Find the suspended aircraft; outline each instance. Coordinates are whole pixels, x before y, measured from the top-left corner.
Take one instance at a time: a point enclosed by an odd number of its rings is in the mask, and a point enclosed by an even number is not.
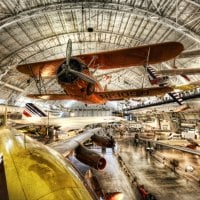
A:
[[[96,53],[71,56],[72,52],[72,42],[69,38],[66,50],[66,58],[29,64],[24,64],[17,66],[18,70],[34,79],[39,90],[39,94],[29,94],[28,97],[32,98],[48,100],[77,100],[85,103],[104,104],[106,101],[127,99],[131,97],[135,97],[152,96],[170,92],[172,88],[167,86],[161,87],[144,88],[112,91],[104,91],[93,75],[96,70],[100,69],[102,70],[118,68],[124,68],[132,66],[137,66],[147,64],[154,64],[169,60],[180,54],[183,49],[183,44],[176,42],[168,42],[162,43],[117,50]],[[62,88],[63,88],[64,94],[49,94],[48,92],[42,93],[39,82],[48,77],[55,77]],[[93,72],[89,71],[93,69]]]
[[[163,76],[159,75],[155,69],[150,66],[145,66],[145,67],[147,71],[149,80],[152,86],[153,85],[159,85],[160,87],[167,86],[169,85],[168,80],[169,82],[169,77],[167,76]],[[178,92],[176,92],[172,91],[167,94],[175,100],[173,101],[175,101],[180,105],[184,104],[183,103],[183,99],[180,96]]]

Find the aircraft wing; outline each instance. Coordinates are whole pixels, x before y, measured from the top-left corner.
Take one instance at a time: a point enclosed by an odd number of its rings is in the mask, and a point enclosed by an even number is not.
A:
[[[173,58],[180,54],[183,49],[183,44],[176,42],[167,42],[165,43],[155,44],[124,49],[109,51],[97,53],[88,54],[73,56],[79,59],[87,65],[94,59],[93,64],[89,67],[104,69],[119,68],[124,67],[144,65],[146,63],[153,64],[162,62]],[[60,59],[27,64],[17,66],[17,70],[32,77],[50,77],[55,76],[59,67],[65,60],[65,58]]]
[[[100,66],[100,69],[106,69],[119,68],[133,66],[138,66],[143,65],[147,63],[150,64],[154,64],[169,60],[175,57],[180,54],[183,49],[183,45],[181,43],[175,42],[167,42],[165,43],[155,44],[143,46],[134,47],[125,49],[116,50],[104,52],[88,54],[83,55],[77,56],[87,64],[89,64],[92,59],[95,58],[97,59],[94,61],[96,65],[92,65],[89,67],[93,67],[95,68],[99,66]]]
[[[35,63],[25,64],[17,66],[17,70],[23,73],[32,77],[40,77],[38,76],[44,77],[48,77],[55,76],[59,67],[65,60],[65,58],[60,59],[48,61],[40,62]]]
[[[56,143],[53,143],[47,146],[53,147],[52,148],[54,149],[66,157],[66,156],[71,153],[70,152],[76,148],[81,144],[87,140],[91,138],[91,136],[98,132],[101,129],[99,128],[94,128],[96,129],[91,129],[86,131],[82,134],[75,136],[72,138],[71,138],[68,140]]]
[[[153,96],[162,95],[170,92],[174,89],[171,87],[165,86],[167,87],[157,87],[137,89],[124,90],[108,91],[98,92],[94,92],[94,94],[100,96],[100,97],[110,101],[118,100],[122,100],[127,99],[133,97],[140,97]],[[75,100],[73,99],[79,100],[79,97],[70,96],[66,94],[30,94],[26,96],[28,97],[37,99],[52,100]]]
[[[200,152],[199,150],[195,150],[180,146],[175,145],[171,145],[163,142],[153,140],[149,140],[143,139],[144,140],[149,141],[155,144],[161,145],[162,146],[167,147],[181,151],[188,153],[189,153],[200,156]]]
[[[78,95],[77,97],[68,95],[66,94],[30,94],[28,95],[27,96],[27,97],[35,99],[51,100],[77,100],[79,99]]]
[[[110,91],[98,92],[94,93],[98,95],[101,97],[111,101],[114,100],[122,100],[133,97],[139,97],[152,96],[161,95],[167,93],[168,93],[173,90],[171,87],[154,87],[150,88],[142,88],[138,89],[122,90]]]
[[[196,82],[192,82],[188,84],[183,85],[171,86],[175,89],[185,90],[183,91],[185,91],[194,89],[200,87],[200,81],[194,81]]]
[[[182,69],[178,68],[180,69],[175,69],[163,70],[157,71],[157,74],[168,75],[172,76],[177,75],[189,75],[196,74],[200,73],[200,68],[194,68],[186,69]]]

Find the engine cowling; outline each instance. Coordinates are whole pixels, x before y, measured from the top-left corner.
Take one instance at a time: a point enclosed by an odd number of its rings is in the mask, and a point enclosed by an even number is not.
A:
[[[92,141],[96,143],[96,144],[100,146],[105,147],[111,148],[115,146],[115,142],[113,138],[113,137],[104,136],[100,136],[96,134],[92,135],[94,136],[91,136]]]
[[[58,68],[57,73],[57,77],[59,82],[67,83],[71,83],[77,80],[78,78],[78,76],[70,72],[65,72],[58,76],[61,72],[65,66],[64,67],[65,63],[65,62]],[[76,71],[81,72],[85,69],[86,69],[86,66],[78,60],[74,58],[70,58],[69,64],[70,68]]]
[[[98,170],[102,170],[104,169],[106,165],[106,161],[105,158],[104,158],[97,153],[93,151],[88,149],[82,145],[80,145],[75,149],[76,157],[77,159],[85,164],[86,164]]]

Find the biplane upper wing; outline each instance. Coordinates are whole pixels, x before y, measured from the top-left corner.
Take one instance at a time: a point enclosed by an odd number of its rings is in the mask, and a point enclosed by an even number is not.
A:
[[[101,97],[106,99],[110,101],[118,100],[122,100],[133,97],[141,97],[152,96],[161,95],[169,92],[173,90],[171,87],[154,87],[150,88],[142,88],[138,89],[122,90],[110,91],[98,92],[94,93],[98,95]]]
[[[55,76],[59,67],[65,60],[65,58],[61,58],[63,59],[60,59],[48,61],[39,62],[35,63],[25,64],[17,66],[17,70],[32,77],[40,77],[38,76],[44,77],[48,77]]]
[[[107,69],[124,67],[144,65],[145,63],[153,64],[161,62],[166,61],[175,57],[180,54],[183,49],[183,44],[176,42],[168,42],[164,43],[142,46],[129,48],[116,50],[97,53],[86,54],[74,56],[87,65],[92,62],[92,64],[88,67],[92,68],[96,68],[100,67],[100,69]],[[18,71],[19,71],[30,76],[40,77],[48,77],[55,76],[59,67],[65,61],[65,57],[61,59],[54,60],[35,63],[25,64],[17,66]]]
[[[169,60],[179,55],[184,48],[182,44],[178,42],[166,42],[164,43],[154,44],[129,48],[110,51],[97,53],[88,54],[77,56],[75,57],[79,57],[84,63],[89,64],[93,58],[95,58],[94,63],[96,64],[89,66],[95,68],[100,66],[100,69],[106,69],[117,68],[133,66],[138,66],[143,65],[147,63],[150,64],[154,64]]]

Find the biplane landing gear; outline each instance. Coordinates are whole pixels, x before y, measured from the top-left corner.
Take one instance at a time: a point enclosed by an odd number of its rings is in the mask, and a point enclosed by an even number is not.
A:
[[[94,84],[90,83],[88,83],[86,90],[86,94],[89,95],[93,94],[95,90],[95,88]]]

